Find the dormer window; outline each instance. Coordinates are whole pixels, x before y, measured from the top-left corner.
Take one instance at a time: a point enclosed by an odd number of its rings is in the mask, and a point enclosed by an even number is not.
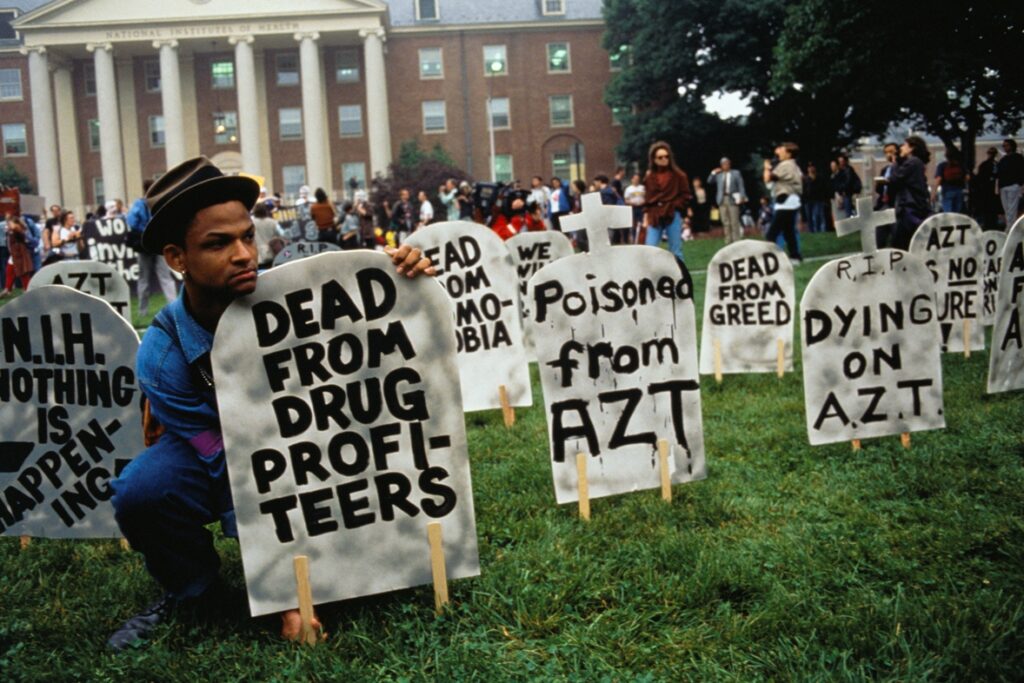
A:
[[[439,19],[439,0],[416,0],[416,19],[422,21],[435,21]]]
[[[541,0],[542,15],[547,16],[565,16],[565,0]]]

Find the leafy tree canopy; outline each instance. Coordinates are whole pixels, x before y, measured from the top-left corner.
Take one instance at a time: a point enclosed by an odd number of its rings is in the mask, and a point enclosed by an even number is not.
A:
[[[379,205],[386,201],[392,206],[398,199],[401,189],[409,189],[413,201],[420,190],[425,191],[437,211],[438,207],[438,189],[448,178],[453,178],[457,183],[470,177],[464,171],[457,167],[451,157],[441,145],[437,144],[429,151],[423,150],[416,139],[402,142],[396,160],[389,167],[388,176],[374,180],[373,201]]]
[[[0,186],[16,188],[25,194],[34,194],[34,188],[29,178],[21,172],[9,161],[0,166]]]

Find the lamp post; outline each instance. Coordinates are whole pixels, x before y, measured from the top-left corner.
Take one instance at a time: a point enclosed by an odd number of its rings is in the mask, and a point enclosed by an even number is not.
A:
[[[495,148],[494,130],[493,119],[493,78],[504,69],[502,60],[493,60],[486,65],[489,71],[488,82],[487,114],[488,120],[489,149],[490,169],[491,181],[496,183]]]

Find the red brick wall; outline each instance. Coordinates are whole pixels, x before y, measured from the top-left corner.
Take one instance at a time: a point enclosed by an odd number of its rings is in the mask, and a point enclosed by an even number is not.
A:
[[[9,162],[22,174],[30,178],[35,190],[38,191],[38,186],[34,153],[34,133],[32,125],[31,104],[31,94],[28,75],[28,65],[26,57],[19,55],[0,55],[0,69],[18,68],[21,72],[22,96],[21,100],[0,101],[0,123],[23,123],[26,127],[26,137],[27,147],[25,155],[7,156],[0,146],[0,164],[5,165]]]

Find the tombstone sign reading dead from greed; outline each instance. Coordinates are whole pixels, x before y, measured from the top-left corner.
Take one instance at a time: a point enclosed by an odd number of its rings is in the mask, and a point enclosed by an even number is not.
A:
[[[276,266],[328,252],[333,252],[342,251],[338,245],[327,242],[313,241],[300,241],[292,242],[284,247],[274,258],[272,265]]]
[[[925,220],[917,229],[910,244],[910,252],[924,261],[932,275],[943,352],[962,352],[966,350],[985,350],[984,329],[980,319],[982,308],[982,264],[983,254],[982,231],[975,221],[968,216],[952,213],[939,213]]]
[[[535,356],[531,328],[526,322],[528,318],[526,293],[528,282],[532,275],[548,264],[559,259],[570,256],[574,253],[571,242],[563,233],[551,230],[521,232],[504,243],[510,254],[518,277],[520,309],[524,325],[523,329],[524,343],[529,356]]]
[[[398,276],[389,256],[364,250],[320,255],[271,270],[261,276],[255,293],[233,302],[220,321],[211,356],[251,612],[256,616],[297,606],[293,556],[308,555],[313,597],[316,603],[351,598],[432,582],[427,523],[441,523],[448,576],[456,578],[479,574],[471,482],[449,299],[434,278]]]
[[[59,538],[111,538],[121,536],[112,509],[110,483],[143,448],[135,365],[139,341],[131,325],[106,302],[66,286],[50,285],[35,288],[0,309],[0,529],[4,534]]]
[[[986,326],[994,325],[995,319],[998,284],[1002,261],[1002,251],[1007,237],[1007,233],[997,230],[991,230],[982,232],[983,253],[982,264],[982,301],[981,322]]]
[[[124,318],[130,321],[130,290],[127,282],[121,273],[111,265],[97,261],[57,261],[42,268],[31,278],[28,290],[51,284],[65,285],[84,293],[96,296],[106,301]]]
[[[800,304],[806,420],[810,444],[814,445],[869,438],[945,427],[938,325],[931,273],[920,260],[901,250],[884,249],[868,254],[860,254],[830,261],[816,272],[805,291]]]
[[[659,486],[661,469],[656,444],[661,439],[670,443],[668,464],[672,482],[679,483],[705,478],[705,470],[692,283],[689,273],[665,250],[643,246],[609,246],[608,229],[632,225],[631,207],[602,205],[598,193],[583,195],[583,213],[561,218],[564,231],[587,229],[591,252],[567,257],[542,268],[528,283],[528,300],[545,403],[556,500],[560,504],[579,500],[577,453],[586,454],[589,497],[600,497]]]
[[[1002,252],[1002,268],[999,278],[995,319],[993,328],[987,389],[991,393],[1024,389],[1024,319],[1024,218],[1020,218],[1007,235]]]
[[[504,386],[509,406],[528,406],[532,404],[528,363],[524,345],[518,302],[518,281],[511,257],[502,240],[487,227],[467,221],[452,221],[433,224],[415,231],[406,241],[433,261],[439,279],[451,298],[458,346],[458,361],[464,408],[468,412],[502,407],[500,387]]]
[[[715,254],[708,268],[700,353],[700,370],[702,374],[776,372],[779,365],[779,351],[781,342],[783,369],[791,371],[793,366],[793,321],[795,305],[795,291],[792,265],[786,255],[776,245],[760,240],[742,240],[726,246]]]

